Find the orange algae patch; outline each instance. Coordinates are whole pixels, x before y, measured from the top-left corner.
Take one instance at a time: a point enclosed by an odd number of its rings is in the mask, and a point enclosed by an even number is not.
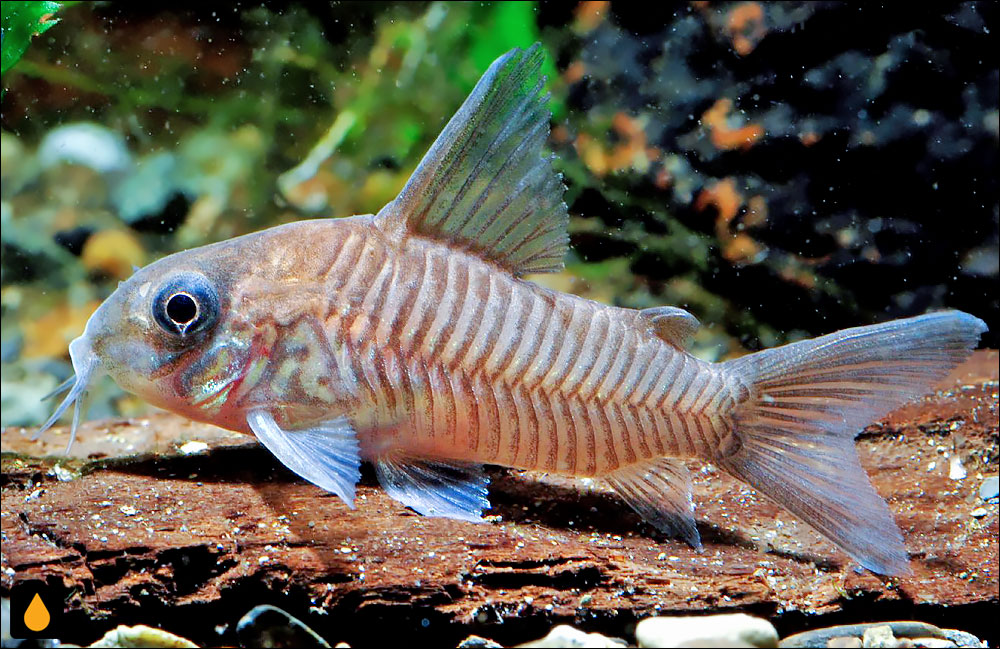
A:
[[[572,61],[563,74],[564,81],[568,84],[572,84],[582,80],[586,73],[586,65],[582,60]]]
[[[723,257],[733,263],[751,263],[762,250],[761,245],[744,232],[732,232],[730,226],[738,215],[744,202],[744,196],[737,190],[733,178],[725,178],[702,190],[694,204],[695,209],[702,211],[709,206],[714,206],[718,214],[715,221],[716,236],[720,243]],[[758,225],[764,222],[767,216],[766,201],[760,196],[754,196],[748,202],[747,214],[744,219],[744,225],[749,226]]]
[[[585,133],[581,133],[576,138],[574,142],[574,147],[581,159],[590,171],[598,176],[603,176],[608,172],[609,168],[607,160],[607,155],[600,143]]]
[[[750,263],[755,259],[762,249],[760,245],[748,235],[744,233],[733,235],[729,241],[723,243],[722,252],[724,258],[732,263],[738,263],[745,264]]]
[[[657,172],[654,179],[654,184],[657,189],[664,190],[668,188],[672,184],[673,180],[671,173],[666,168],[661,166]]]
[[[588,32],[594,29],[606,18],[610,4],[608,0],[587,0],[578,5],[575,12],[576,23],[576,27],[579,31]]]
[[[716,225],[717,230],[726,231],[730,222],[736,217],[743,202],[743,197],[736,188],[732,178],[725,178],[702,190],[695,202],[694,206],[698,211],[702,211],[707,207],[711,205],[716,207],[718,214]]]
[[[132,275],[135,267],[144,265],[145,253],[143,246],[135,236],[124,230],[106,230],[97,232],[90,236],[84,245],[81,255],[81,263],[88,271],[102,273],[113,278],[124,279]]]
[[[730,34],[734,50],[741,56],[745,56],[752,52],[760,41],[767,34],[767,29],[764,23],[764,9],[758,2],[746,2],[735,7],[728,14],[727,28]]]
[[[815,289],[816,285],[816,276],[807,269],[798,267],[794,263],[789,263],[779,270],[779,276],[786,281],[797,285],[809,290]]]
[[[810,131],[799,134],[799,138],[802,144],[807,147],[811,146],[818,142],[821,138],[821,136],[815,132]]]
[[[766,222],[768,215],[768,209],[766,201],[763,196],[755,195],[748,200],[747,205],[747,211],[743,219],[743,223],[747,228],[761,226]]]
[[[662,153],[658,148],[647,146],[647,139],[642,122],[620,111],[612,117],[612,129],[620,136],[621,141],[608,150],[597,140],[585,134],[578,135],[574,144],[579,155],[586,165],[595,175],[602,176],[610,172],[619,172],[631,168],[642,173],[648,169],[651,161],[657,160]]]
[[[702,116],[702,122],[710,129],[710,138],[714,146],[719,150],[748,149],[759,139],[764,135],[764,128],[758,124],[751,124],[738,128],[730,128],[727,123],[727,118],[732,106],[732,101],[725,97],[716,101]]]
[[[71,306],[63,302],[41,317],[22,322],[22,330],[24,334],[24,348],[23,357],[28,358],[68,358],[68,346],[71,341],[83,333],[87,321],[102,302],[94,300],[80,306]]]

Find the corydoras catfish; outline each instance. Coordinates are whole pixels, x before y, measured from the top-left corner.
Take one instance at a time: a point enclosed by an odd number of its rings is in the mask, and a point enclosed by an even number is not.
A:
[[[380,484],[394,499],[425,515],[477,521],[489,506],[484,463],[604,480],[652,526],[701,547],[693,513],[688,458],[710,462],[778,502],[873,572],[907,573],[908,557],[891,513],[862,470],[853,440],[860,430],[906,401],[924,394],[973,350],[986,325],[968,313],[949,311],[851,329],[718,363],[703,362],[684,350],[699,322],[684,310],[668,306],[639,310],[615,307],[539,287],[522,276],[561,269],[568,239],[562,179],[543,152],[550,120],[540,47],[508,52],[493,63],[432,146],[400,194],[376,215],[296,222],[169,256],[134,273],[98,308],[70,349],[76,380],[44,431],[76,400],[73,433],[78,423],[80,396],[93,376],[105,371],[123,388],[166,410],[254,436],[293,472],[353,504],[361,460],[373,462]]]

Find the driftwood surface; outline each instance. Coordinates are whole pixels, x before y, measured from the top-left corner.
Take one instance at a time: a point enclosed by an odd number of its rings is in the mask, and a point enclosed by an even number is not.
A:
[[[983,502],[978,491],[984,477],[998,473],[998,353],[982,350],[939,386],[938,392],[896,411],[857,439],[862,462],[895,513],[912,557],[913,576],[889,579],[865,572],[792,515],[712,467],[694,463],[698,526],[706,547],[702,553],[656,533],[599,484],[491,468],[492,517],[484,525],[421,517],[386,497],[367,468],[353,512],[335,497],[295,477],[249,438],[165,414],[85,423],[70,456],[63,454],[69,433],[59,428],[33,443],[23,429],[6,429],[2,436],[2,592],[21,579],[44,579],[65,589],[69,621],[64,640],[90,642],[118,623],[160,626],[204,644],[234,643],[234,622],[254,605],[272,602],[304,620],[328,640],[358,646],[392,640],[455,642],[473,632],[509,644],[542,636],[553,623],[569,622],[587,630],[625,636],[636,619],[653,614],[745,611],[769,617],[783,634],[836,623],[913,618],[970,631],[996,643],[994,621],[998,597],[998,518],[996,501]]]

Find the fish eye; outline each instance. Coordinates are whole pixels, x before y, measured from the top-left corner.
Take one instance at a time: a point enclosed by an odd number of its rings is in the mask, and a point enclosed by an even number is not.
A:
[[[152,303],[153,318],[163,330],[174,335],[185,336],[210,329],[218,318],[219,306],[217,294],[208,279],[198,273],[186,273],[171,278],[157,291]]]

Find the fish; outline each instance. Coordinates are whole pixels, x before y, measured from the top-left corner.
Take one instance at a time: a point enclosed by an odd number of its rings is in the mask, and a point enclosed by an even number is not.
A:
[[[634,311],[545,288],[524,276],[561,270],[568,249],[566,188],[546,149],[551,117],[540,45],[503,54],[492,64],[427,152],[398,196],[376,214],[298,221],[170,255],[136,271],[101,304],[68,349],[76,376],[40,435],[74,405],[71,439],[81,422],[81,398],[92,378],[107,373],[126,391],[188,418],[253,436],[290,470],[353,506],[362,461],[373,463],[380,486],[395,500],[423,515],[478,522],[489,507],[486,464],[601,480],[655,529],[700,548],[688,461],[711,463],[781,505],[870,571],[892,575],[910,572],[903,535],[859,462],[853,439],[863,428],[908,401],[925,394],[973,351],[986,327],[980,318],[952,310],[853,328],[716,363],[698,360],[687,347],[700,322],[683,309],[666,305]]]

